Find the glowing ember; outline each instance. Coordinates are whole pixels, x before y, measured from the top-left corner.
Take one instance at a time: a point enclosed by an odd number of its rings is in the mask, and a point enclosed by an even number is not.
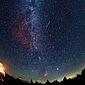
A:
[[[4,64],[0,63],[0,76],[4,75],[5,77],[5,71],[3,70],[5,70],[3,65]]]

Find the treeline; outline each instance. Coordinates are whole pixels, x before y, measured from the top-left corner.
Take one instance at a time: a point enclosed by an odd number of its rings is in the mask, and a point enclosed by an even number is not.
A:
[[[82,74],[77,74],[75,78],[71,79],[69,78],[68,80],[65,76],[63,80],[64,81],[58,82],[57,80],[52,82],[53,83],[49,82],[49,80],[47,80],[47,82],[44,84],[37,82],[37,80],[34,84],[32,80],[30,81],[32,82],[28,83],[19,79],[20,78],[16,79],[6,73],[6,76],[2,78],[1,76],[0,81],[0,85],[85,85],[85,69],[83,69],[81,73]]]

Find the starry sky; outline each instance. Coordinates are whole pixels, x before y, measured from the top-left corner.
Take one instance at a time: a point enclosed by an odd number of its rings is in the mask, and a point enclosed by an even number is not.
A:
[[[27,81],[31,80],[31,79],[35,81],[41,81],[45,82],[47,79],[51,81],[56,80],[60,80],[65,76],[70,77],[78,73],[84,68],[85,64],[85,0],[0,0],[0,61],[3,62],[6,67],[7,72],[15,77],[17,77]]]

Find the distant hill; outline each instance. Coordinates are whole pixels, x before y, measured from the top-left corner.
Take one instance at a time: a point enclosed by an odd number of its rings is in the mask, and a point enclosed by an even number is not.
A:
[[[5,77],[0,77],[0,85],[85,85],[85,69],[83,69],[81,73],[82,74],[77,74],[77,76],[76,77],[72,79],[66,79],[68,78],[64,77],[63,81],[59,82],[57,80],[51,83],[47,80],[47,82],[45,84],[39,83],[37,81],[34,83],[33,83],[32,79],[30,83],[28,83],[19,79],[20,78],[15,79],[15,78],[6,73],[5,72]]]

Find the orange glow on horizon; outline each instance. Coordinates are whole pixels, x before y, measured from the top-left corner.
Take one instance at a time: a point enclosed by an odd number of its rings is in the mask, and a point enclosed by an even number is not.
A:
[[[5,77],[5,69],[2,63],[0,63],[0,73],[2,73]]]

